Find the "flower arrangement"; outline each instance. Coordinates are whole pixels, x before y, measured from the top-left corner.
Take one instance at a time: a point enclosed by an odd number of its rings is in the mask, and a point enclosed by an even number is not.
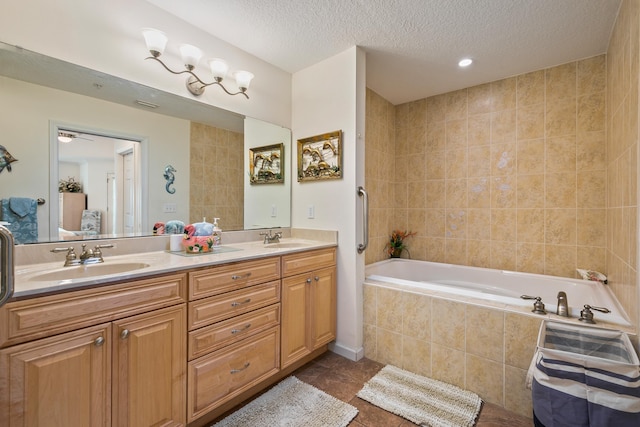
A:
[[[69,177],[68,180],[60,179],[59,182],[59,192],[61,193],[65,192],[76,193],[82,193],[82,184],[75,181],[74,177]]]
[[[416,232],[396,230],[393,230],[391,235],[389,241],[385,247],[387,254],[392,258],[399,258],[401,255],[403,250],[407,249],[404,240],[412,236],[416,235]]]

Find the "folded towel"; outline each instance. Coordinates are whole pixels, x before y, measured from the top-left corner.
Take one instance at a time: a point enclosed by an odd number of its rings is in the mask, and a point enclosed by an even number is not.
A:
[[[13,233],[15,244],[30,243],[37,242],[38,238],[37,207],[37,201],[34,199],[13,197],[8,199],[2,199],[0,202],[0,219],[11,224],[6,227]]]
[[[168,234],[180,234],[184,233],[184,229],[185,225],[184,222],[177,220],[169,220],[165,225],[165,233]]]
[[[31,212],[36,209],[37,201],[33,199],[29,198],[9,197],[9,207],[18,217],[23,218]]]

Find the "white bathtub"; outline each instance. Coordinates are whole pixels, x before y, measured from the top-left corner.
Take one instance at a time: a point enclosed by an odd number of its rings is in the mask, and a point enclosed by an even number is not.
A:
[[[578,318],[585,304],[595,307],[605,307],[612,311],[607,314],[593,310],[596,322],[606,322],[631,327],[628,317],[608,286],[592,281],[516,272],[403,259],[391,259],[367,265],[365,282],[376,282],[385,286],[419,292],[422,289],[430,291],[495,302],[508,305],[533,307],[533,300],[523,300],[520,295],[540,296],[548,313],[555,314],[557,306],[557,295],[560,290],[566,292],[571,318]]]

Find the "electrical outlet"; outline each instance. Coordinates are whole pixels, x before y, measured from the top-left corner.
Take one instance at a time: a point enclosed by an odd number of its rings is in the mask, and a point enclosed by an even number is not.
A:
[[[176,213],[177,211],[177,207],[176,203],[167,203],[163,204],[163,212],[166,213]]]
[[[309,205],[308,208],[308,219],[313,219],[315,216],[315,206],[313,205]]]

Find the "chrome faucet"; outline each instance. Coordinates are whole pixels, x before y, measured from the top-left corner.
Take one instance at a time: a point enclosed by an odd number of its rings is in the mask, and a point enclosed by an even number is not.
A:
[[[260,233],[260,235],[265,237],[264,238],[263,243],[265,244],[274,243],[278,243],[282,237],[282,232],[277,232],[273,234],[271,229],[269,229],[268,232],[264,233]]]
[[[54,253],[63,252],[67,251],[64,267],[77,265],[101,263],[104,261],[101,250],[103,248],[112,248],[114,244],[108,244],[96,245],[94,249],[86,249],[86,244],[82,244],[82,251],[79,257],[76,255],[74,247],[62,248],[55,248],[50,251]]]
[[[556,314],[560,316],[567,317],[569,317],[569,313],[567,297],[566,293],[564,291],[560,291],[557,296],[558,301]]]

